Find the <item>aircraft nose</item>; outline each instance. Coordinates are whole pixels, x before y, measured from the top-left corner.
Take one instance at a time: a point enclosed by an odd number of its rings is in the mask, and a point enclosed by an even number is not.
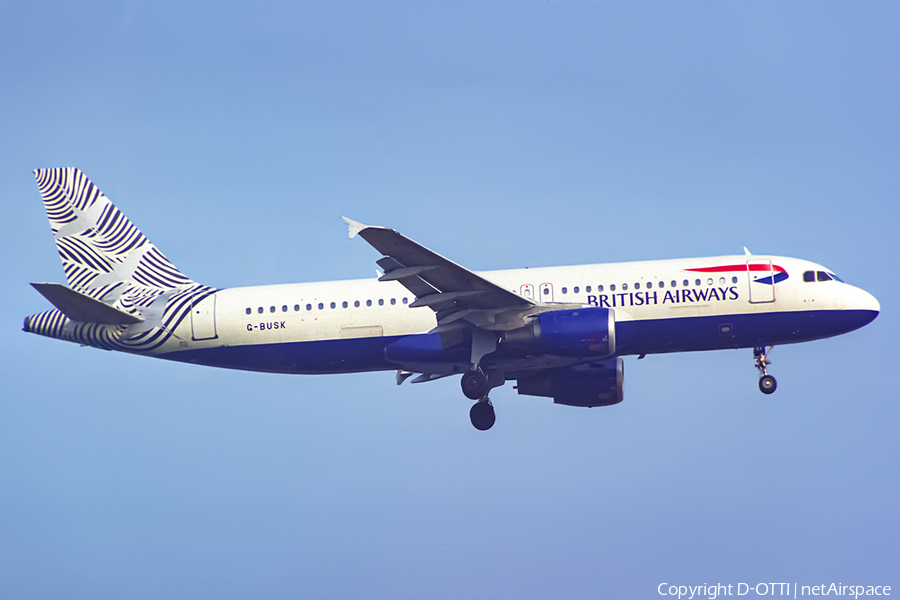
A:
[[[880,312],[880,304],[876,298],[867,291],[857,288],[858,292],[855,295],[852,308],[861,313],[865,320],[860,326],[867,324],[876,318]]]
[[[862,305],[863,310],[867,310],[873,312],[874,314],[873,318],[880,313],[880,304],[876,298],[871,294],[864,291],[863,293],[864,295]]]
[[[880,313],[880,304],[876,298],[873,295],[866,292],[866,294],[868,297],[868,305],[865,309],[873,311],[877,314]]]

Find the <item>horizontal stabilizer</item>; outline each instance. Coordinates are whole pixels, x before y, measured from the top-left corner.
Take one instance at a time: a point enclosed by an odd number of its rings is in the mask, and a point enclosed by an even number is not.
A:
[[[141,323],[142,319],[113,307],[58,283],[33,283],[30,284],[71,320],[90,323],[113,325],[124,325]]]

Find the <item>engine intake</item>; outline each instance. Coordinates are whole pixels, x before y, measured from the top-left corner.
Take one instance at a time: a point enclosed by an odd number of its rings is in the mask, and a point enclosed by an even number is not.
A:
[[[574,357],[592,357],[601,358],[615,354],[616,344],[614,311],[607,308],[588,307],[571,310],[555,311],[540,313],[528,326],[505,333],[502,342],[515,346],[523,346],[534,353]]]

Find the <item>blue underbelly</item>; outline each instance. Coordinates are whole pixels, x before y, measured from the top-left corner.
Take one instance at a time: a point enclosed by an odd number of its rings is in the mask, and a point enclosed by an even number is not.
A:
[[[616,355],[632,355],[742,348],[795,343],[834,336],[859,328],[873,320],[878,313],[873,311],[830,310],[824,311],[780,312],[626,321],[616,322]],[[404,346],[417,346],[408,342],[413,338],[422,338],[423,355],[419,362],[465,364],[468,354],[467,348],[457,347],[436,353],[427,333],[414,336],[392,336],[235,346],[224,346],[179,351],[160,355],[163,359],[241,370],[304,374],[346,373],[397,369],[403,366],[386,358],[385,347],[405,337]],[[521,351],[507,353],[502,348],[496,353],[485,357],[482,364],[489,368],[492,360],[516,360]]]

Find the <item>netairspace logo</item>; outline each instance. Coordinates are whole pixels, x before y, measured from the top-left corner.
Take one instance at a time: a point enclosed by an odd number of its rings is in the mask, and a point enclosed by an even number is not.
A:
[[[667,583],[660,583],[657,589],[659,596],[671,596],[680,600],[685,599],[704,598],[714,600],[719,597],[730,596],[747,596],[751,594],[758,596],[785,596],[795,598],[807,596],[839,596],[857,598],[870,596],[891,596],[891,586],[881,586],[845,585],[839,583],[812,585],[800,585],[796,583],[759,583],[754,585],[745,583],[731,584],[706,584],[693,586],[677,585],[671,585]]]

